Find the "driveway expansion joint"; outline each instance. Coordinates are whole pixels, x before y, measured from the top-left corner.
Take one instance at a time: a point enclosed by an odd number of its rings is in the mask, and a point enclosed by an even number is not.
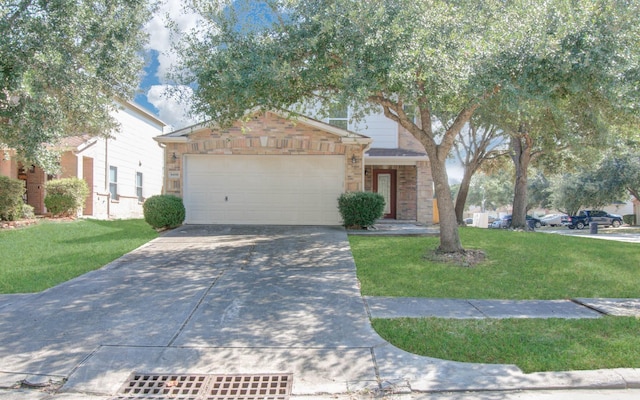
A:
[[[191,311],[180,327],[170,340],[167,345],[167,347],[171,347],[183,331],[188,324],[207,296],[216,284],[220,278],[225,272],[229,268],[225,268],[219,273],[203,293],[199,300],[195,306]]]

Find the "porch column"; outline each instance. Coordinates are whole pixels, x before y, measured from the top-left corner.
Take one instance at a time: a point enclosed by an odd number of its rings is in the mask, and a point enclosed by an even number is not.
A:
[[[419,161],[416,163],[417,177],[417,222],[429,225],[433,224],[433,180],[431,174],[431,170],[428,161]]]

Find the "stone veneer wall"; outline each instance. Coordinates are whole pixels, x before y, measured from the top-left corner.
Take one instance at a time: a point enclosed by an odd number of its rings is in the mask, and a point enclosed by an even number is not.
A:
[[[340,137],[310,126],[280,117],[271,112],[253,117],[243,125],[237,124],[229,128],[220,130],[216,129],[203,128],[191,134],[187,143],[167,143],[165,151],[166,172],[165,193],[182,196],[183,154],[256,155],[343,155],[345,162],[345,191],[363,191],[363,156],[364,144],[350,143],[347,138],[343,143]],[[351,162],[354,155],[357,162]]]

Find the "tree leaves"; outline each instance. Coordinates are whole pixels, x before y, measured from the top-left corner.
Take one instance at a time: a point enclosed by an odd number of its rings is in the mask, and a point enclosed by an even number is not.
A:
[[[16,149],[21,157],[52,171],[54,157],[47,155],[49,149],[63,137],[83,134],[94,135],[108,135],[117,125],[110,113],[115,109],[115,101],[132,98],[138,84],[143,60],[141,54],[146,37],[141,28],[151,15],[154,5],[145,0],[47,1],[9,0],[2,5],[0,17],[0,143]]]

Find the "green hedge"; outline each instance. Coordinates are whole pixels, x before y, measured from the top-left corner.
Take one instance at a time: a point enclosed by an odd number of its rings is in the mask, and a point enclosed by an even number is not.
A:
[[[45,185],[46,191],[44,202],[48,212],[55,216],[75,216],[83,206],[89,191],[86,181],[75,177],[73,178],[68,178],[48,181]]]
[[[636,216],[633,214],[626,214],[628,215],[623,215],[623,222],[626,224],[634,226],[636,225]]]
[[[168,228],[174,228],[181,225],[184,222],[186,213],[182,198],[172,195],[156,195],[146,199],[143,205],[143,209],[145,221],[155,229]]]
[[[373,225],[375,221],[383,216],[385,203],[384,197],[378,193],[368,192],[352,192],[348,193],[343,193],[338,199],[338,207],[345,227],[352,229],[362,229]]]
[[[5,176],[0,176],[0,220],[7,220],[11,221],[22,217],[23,195],[25,191],[24,182],[20,180],[9,178]]]

